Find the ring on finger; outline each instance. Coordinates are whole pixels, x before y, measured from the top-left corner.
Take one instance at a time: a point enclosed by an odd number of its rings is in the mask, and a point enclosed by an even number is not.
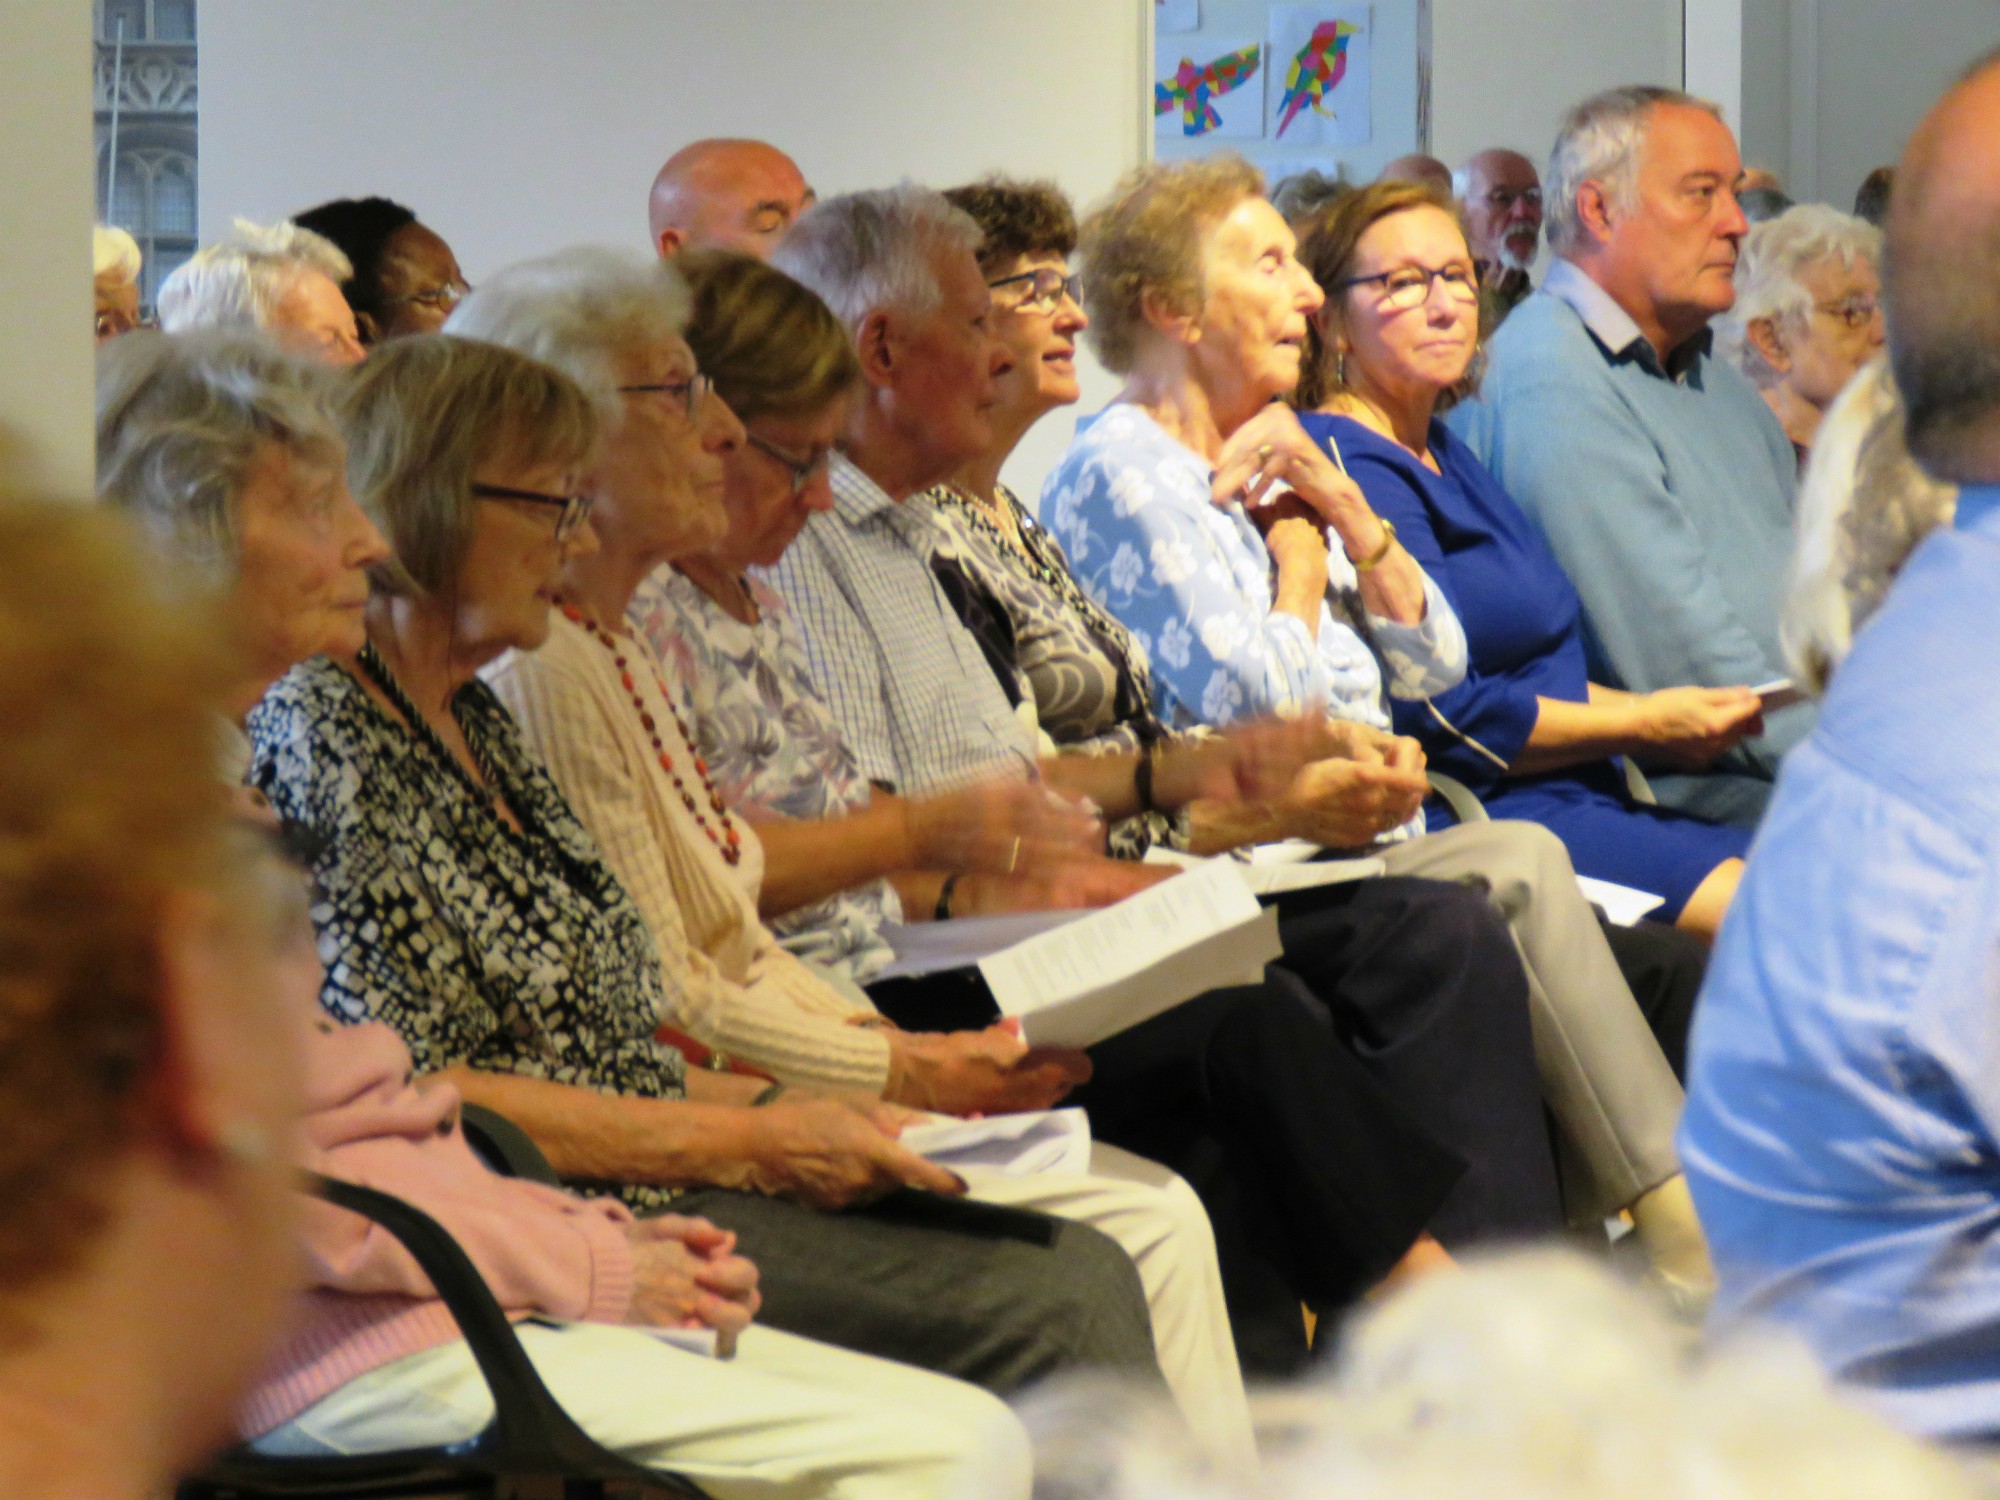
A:
[[[1267,463],[1275,451],[1271,444],[1263,444],[1255,452],[1260,465]]]

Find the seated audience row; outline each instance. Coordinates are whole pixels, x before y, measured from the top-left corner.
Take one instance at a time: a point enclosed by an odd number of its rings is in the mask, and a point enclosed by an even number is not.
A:
[[[663,165],[649,200],[654,257],[580,248],[467,281],[446,241],[387,198],[336,199],[270,229],[242,222],[163,282],[159,333],[119,338],[99,356],[99,492],[151,542],[160,579],[130,591],[132,616],[183,605],[171,722],[209,742],[165,751],[188,796],[136,879],[126,946],[175,956],[125,995],[119,1030],[206,1058],[222,1088],[181,1144],[222,1164],[214,1201],[109,1199],[135,1251],[187,1233],[247,1266],[243,1296],[274,1303],[285,1236],[309,1249],[311,1295],[238,1422],[267,1452],[305,1454],[463,1440],[491,1416],[468,1351],[409,1257],[345,1214],[284,1190],[291,1160],[402,1195],[446,1222],[523,1328],[528,1354],[586,1429],[715,1493],[1025,1494],[1031,1467],[1020,1422],[992,1398],[1082,1370],[1167,1394],[1190,1449],[1222,1476],[1256,1467],[1243,1375],[1301,1369],[1311,1323],[1478,1246],[1631,1216],[1656,1279],[1690,1307],[1713,1287],[1675,1130],[1724,1233],[1725,1314],[1778,1313],[1918,1429],[1958,1437],[1991,1430],[1977,1390],[1863,1301],[1988,1294],[1959,1246],[1984,1207],[1925,1219],[1933,1254],[1854,1246],[1797,1205],[1829,1193],[1887,1225],[1915,1205],[1877,1192],[1870,1144],[1910,1118],[1976,1155],[1989,1135],[1956,989],[1890,1015],[1866,969],[1921,930],[1947,980],[1973,974],[1983,934],[1929,920],[1930,849],[1977,881],[1977,790],[1946,829],[1930,753],[1848,706],[1863,689],[1933,720],[1929,607],[1979,563],[1934,544],[1879,613],[1885,581],[1946,502],[1899,459],[1879,361],[1878,235],[1832,209],[1793,207],[1751,230],[1745,174],[1719,110],[1674,90],[1630,88],[1590,98],[1566,118],[1547,172],[1551,272],[1529,285],[1545,205],[1532,162],[1491,150],[1460,171],[1412,156],[1367,187],[1294,179],[1282,215],[1236,157],[1141,167],[1079,222],[1055,188],[1008,180],[817,197],[793,161],[761,141],[699,141]],[[902,924],[1111,903],[1172,875],[1146,856],[1222,853],[1283,839],[1371,859],[1373,874],[1274,899],[1283,954],[1260,982],[1210,991],[1085,1050],[1028,1047],[975,970],[886,978]],[[1903,164],[1888,265],[1914,452],[1949,478],[1992,483],[1980,348],[2000,345],[1985,304],[1916,290],[1943,247],[1977,264],[1984,213],[1932,190],[1957,142],[1991,122],[1997,64],[1948,95]],[[1063,1103],[1090,1119],[1087,1171],[944,1170],[897,1140],[912,1121]],[[269,941],[248,943],[175,866],[220,871],[271,811],[309,863],[318,958],[303,949],[293,873],[226,877]],[[1078,339],[1125,382],[1047,477],[1039,521],[999,477],[1032,426],[1078,398]],[[30,564],[60,545],[110,580],[138,567],[120,528],[12,506],[0,519]],[[515,1121],[580,1197],[495,1177],[458,1129],[461,1099]],[[136,323],[136,246],[98,242],[99,341]],[[1611,927],[1584,901],[1579,870],[1659,896],[1661,925]],[[1725,933],[1687,1124],[1678,1082],[1707,941]],[[1825,718],[1764,702],[1790,651],[1815,688],[1852,644]],[[255,1350],[221,1346],[182,1417],[202,1437]],[[255,988],[259,1052],[302,1057],[304,1081],[217,1039],[223,1003]],[[1456,828],[1426,793],[1433,759],[1494,815]],[[708,1329],[737,1362],[706,1365],[626,1324]],[[32,795],[90,799],[115,755],[92,751]],[[1781,756],[1801,740],[1742,901],[1733,898]],[[1795,475],[1806,468],[1806,544],[1781,630]],[[30,1256],[23,1275],[83,1297],[89,1273]],[[1923,1323],[1974,1349],[1982,1327],[1941,1304]],[[1756,1111],[1813,1099],[1821,1141]],[[98,734],[114,711],[84,694],[74,732]],[[15,1174],[66,1213],[30,1149]],[[1625,759],[1651,770],[1665,806],[1640,800]],[[1957,523],[1975,534],[1991,508],[1969,487]],[[1777,1022],[1792,992],[1836,1003]]]

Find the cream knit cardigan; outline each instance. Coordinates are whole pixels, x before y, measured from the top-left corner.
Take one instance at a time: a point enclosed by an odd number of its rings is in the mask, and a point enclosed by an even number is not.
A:
[[[740,863],[731,868],[685,806],[659,761],[611,654],[594,635],[557,611],[549,640],[534,653],[508,652],[482,674],[519,722],[528,745],[544,764],[650,926],[663,960],[666,1020],[704,1044],[771,1073],[781,1081],[882,1092],[889,1080],[890,1050],[886,1036],[852,1021],[875,1013],[831,987],[782,948],[758,915],[757,900],[763,874],[762,845],[745,819],[731,813],[743,840]],[[720,835],[694,767],[698,751],[680,735],[658,685],[664,674],[649,644],[629,634],[619,638],[632,680],[675,766]]]

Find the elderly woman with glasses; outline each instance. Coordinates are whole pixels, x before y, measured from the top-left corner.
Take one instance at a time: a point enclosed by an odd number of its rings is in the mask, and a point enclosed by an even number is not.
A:
[[[347,257],[353,273],[340,287],[353,313],[360,344],[368,348],[395,337],[440,331],[454,308],[471,292],[449,244],[405,206],[383,197],[332,200],[295,216],[294,223],[327,239]]]
[[[765,1098],[762,1080],[697,1069],[655,1035],[672,1008],[660,952],[641,912],[479,671],[511,650],[532,651],[549,640],[567,570],[600,545],[588,519],[593,498],[614,483],[673,482],[691,449],[734,444],[735,420],[706,394],[676,328],[669,270],[651,266],[650,295],[619,302],[620,348],[593,343],[593,394],[551,367],[500,345],[443,334],[391,340],[345,383],[338,407],[354,493],[388,536],[394,557],[372,569],[365,644],[349,659],[317,658],[290,671],[251,713],[252,782],[317,842],[315,916],[328,968],[320,1002],[339,1019],[388,1021],[422,1070],[519,1123],[569,1181],[650,1214],[671,1205],[735,1232],[760,1269],[765,1316],[772,1325],[1007,1390],[1064,1366],[1157,1370],[1142,1288],[1126,1254],[1084,1225],[1036,1219],[1029,1236],[978,1234],[950,1201],[966,1183],[899,1145],[880,1116],[828,1097]],[[580,315],[575,307],[541,331],[550,354],[590,361],[573,343]],[[873,1212],[855,1207],[906,1186],[938,1195]],[[674,767],[692,797],[701,771],[683,758]],[[605,519],[615,536],[633,515],[613,506]],[[729,825],[697,803],[724,845]],[[646,440],[598,442],[628,426]]]
[[[1854,375],[1885,343],[1880,284],[1881,231],[1865,221],[1821,204],[1804,204],[1751,228],[1740,247],[1734,305],[1717,323],[1720,346],[1759,391],[1791,441],[1802,471],[1826,411]]]
[[[1745,689],[1676,688],[1645,695],[1612,692],[1587,681],[1577,593],[1523,512],[1434,414],[1470,368],[1478,343],[1476,278],[1458,217],[1443,195],[1403,184],[1378,184],[1354,195],[1313,222],[1299,253],[1328,296],[1315,314],[1299,401],[1306,430],[1340,463],[1448,597],[1466,629],[1471,658],[1463,680],[1394,702],[1395,727],[1422,742],[1433,763],[1476,792],[1494,817],[1541,823],[1562,838],[1578,871],[1664,897],[1661,918],[1711,939],[1739,879],[1749,834],[1634,801],[1616,756],[1639,755],[1679,765],[1705,765],[1755,728],[1759,701]]]
[[[1527,824],[1501,821],[1425,835],[1421,749],[1389,733],[1391,708],[1454,688],[1466,674],[1466,635],[1444,591],[1366,494],[1280,400],[1298,385],[1312,322],[1327,298],[1296,257],[1293,233],[1263,196],[1261,175],[1236,157],[1142,167],[1088,215],[1079,233],[1090,334],[1101,359],[1127,382],[1113,405],[1087,420],[1043,490],[1042,509],[1082,589],[1124,626],[1151,669],[1160,722],[1173,729],[1275,710],[1327,713],[1344,721],[1377,764],[1361,767],[1367,831],[1341,842],[1369,846],[1392,876],[1477,884],[1490,892],[1525,964],[1541,1085],[1577,1167],[1568,1209],[1574,1220],[1629,1206],[1664,1275],[1699,1287],[1711,1271],[1672,1143],[1683,1097],[1662,1043],[1679,1051],[1678,1021],[1656,1040],[1556,838]],[[1461,237],[1452,263],[1430,262],[1420,279],[1476,324],[1478,285]],[[1307,806],[1357,795],[1353,769],[1333,761],[1310,767],[1289,801]],[[1239,839],[1283,837],[1304,831],[1280,805]],[[1408,192],[1410,185],[1384,182],[1371,191]]]

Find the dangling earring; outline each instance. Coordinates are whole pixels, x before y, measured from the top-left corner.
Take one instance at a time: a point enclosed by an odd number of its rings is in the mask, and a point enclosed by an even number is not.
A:
[[[1348,386],[1345,370],[1345,349],[1343,345],[1336,352],[1336,383],[1344,389]]]

